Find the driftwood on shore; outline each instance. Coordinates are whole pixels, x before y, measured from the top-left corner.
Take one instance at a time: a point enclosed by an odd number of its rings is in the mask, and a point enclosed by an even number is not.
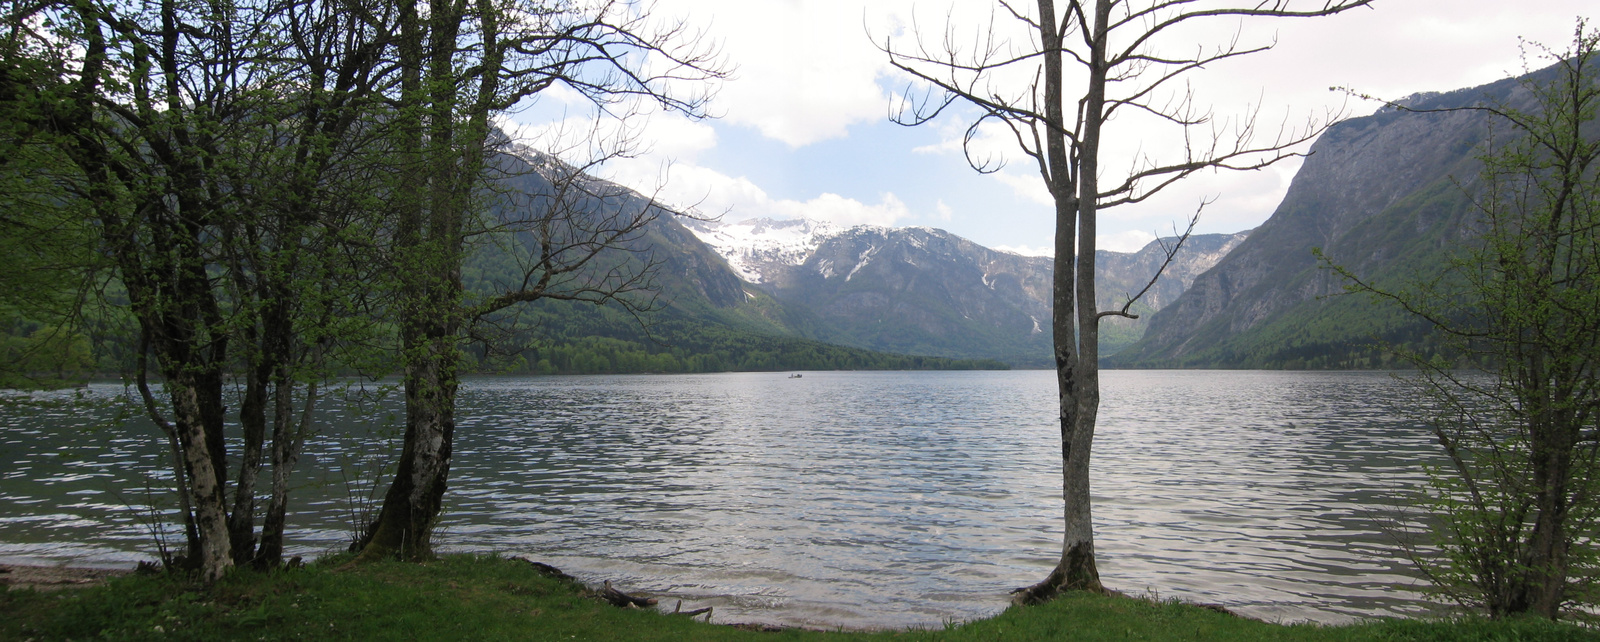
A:
[[[712,613],[714,607],[707,607],[685,611],[682,610],[682,599],[677,601],[673,614],[684,615],[692,618],[702,614],[706,614],[706,623],[710,621]]]
[[[540,574],[553,578],[573,582],[577,582],[576,578],[566,574],[557,568],[551,565],[531,560],[524,557],[510,557],[511,560],[523,562],[533,566]]]
[[[637,608],[654,606],[658,603],[656,599],[633,596],[625,593],[612,586],[610,581],[606,580],[598,591],[588,590],[590,594],[618,607],[625,608]],[[548,564],[535,561],[522,557],[511,557],[510,559],[532,565],[541,575],[579,584],[577,579]],[[707,607],[686,611],[682,610],[682,599],[678,601],[672,614],[683,615],[691,617],[705,615],[708,623],[712,615],[713,607]]]
[[[631,596],[611,586],[610,580],[606,580],[598,594],[604,600],[618,607],[637,607],[654,606],[658,602],[654,599]]]

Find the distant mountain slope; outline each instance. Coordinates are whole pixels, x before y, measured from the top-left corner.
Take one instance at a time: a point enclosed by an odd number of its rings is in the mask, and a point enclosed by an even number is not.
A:
[[[928,228],[888,228],[860,226],[826,237],[801,265],[770,266],[760,287],[808,317],[797,328],[812,338],[889,351],[964,357],[988,356],[1021,365],[1039,365],[1050,355],[1050,259],[996,252],[944,231]]]
[[[1140,339],[1147,330],[1152,315],[1179,298],[1198,276],[1216,264],[1253,233],[1248,230],[1233,234],[1211,234],[1193,235],[1185,243],[1161,277],[1130,310],[1141,317],[1136,320],[1110,316],[1101,322],[1101,355],[1113,355]],[[1097,297],[1100,310],[1119,309],[1126,300],[1143,288],[1161,264],[1168,248],[1175,242],[1176,238],[1166,238],[1150,243],[1136,253],[1097,251]]]
[[[752,219],[737,223],[701,221],[660,209],[658,217],[619,249],[606,252],[594,265],[599,269],[655,263],[656,310],[644,318],[651,329],[617,307],[542,301],[504,321],[506,343],[575,345],[591,337],[627,342],[633,351],[722,350],[715,346],[783,344],[783,354],[828,353],[839,359],[862,359],[807,346],[827,344],[880,352],[961,359],[995,359],[1020,367],[1051,366],[1051,259],[998,252],[942,230],[930,228],[843,227],[817,221]],[[1175,299],[1191,282],[1246,237],[1241,234],[1191,237],[1172,267],[1133,310],[1145,316],[1138,320],[1108,319],[1101,349],[1109,354],[1141,337],[1150,313]],[[1143,287],[1162,261],[1159,242],[1134,253],[1099,252],[1099,293],[1102,310],[1117,305]],[[487,292],[521,280],[514,243],[503,241],[480,248],[464,273],[469,291]],[[659,207],[647,198],[597,179],[586,179],[590,195],[575,214],[591,226],[617,214]],[[506,189],[535,195],[553,191],[543,173],[560,172],[559,160],[527,151],[523,160],[506,159]],[[753,362],[728,352],[719,363],[748,367]],[[527,247],[537,247],[537,241],[525,233],[514,237]],[[502,221],[517,221],[518,212],[502,211]],[[530,352],[523,359],[534,366],[542,357]]]
[[[637,317],[617,306],[546,299],[503,312],[477,334],[492,340],[495,350],[512,352],[490,360],[481,343],[469,349],[482,369],[521,372],[692,372],[734,370],[933,368],[1005,367],[993,359],[956,361],[834,345],[802,336],[785,322],[795,315],[767,294],[748,285],[721,256],[682,225],[676,215],[637,193],[596,179],[585,178],[587,197],[570,212],[574,220],[561,224],[576,229],[600,229],[617,214],[657,209],[656,218],[616,247],[600,254],[587,269],[557,277],[582,282],[606,274],[632,274],[653,263],[651,291],[632,295],[640,303],[651,299],[648,312]],[[527,232],[530,215],[543,202],[513,198],[492,213],[506,232],[475,248],[462,274],[469,293],[481,295],[508,289],[523,281],[522,265],[537,253],[538,239]],[[560,162],[537,152],[522,150],[522,158],[502,157],[503,189],[512,194],[550,194],[555,190],[544,174],[565,170],[538,167]]]
[[[1489,118],[1481,112],[1418,113],[1386,108],[1375,114],[1338,123],[1318,139],[1276,212],[1225,258],[1199,277],[1181,297],[1155,315],[1142,340],[1107,361],[1113,367],[1371,367],[1387,365],[1373,340],[1407,343],[1423,341],[1424,329],[1412,318],[1365,298],[1338,296],[1344,283],[1335,275],[1319,267],[1312,248],[1322,248],[1331,259],[1383,284],[1433,273],[1447,250],[1470,237],[1471,208],[1463,192],[1477,176],[1476,150],[1489,134]],[[1526,91],[1510,79],[1476,88],[1410,97],[1405,104],[1414,109],[1443,109],[1468,106],[1486,101],[1526,104]]]
[[[753,219],[735,223],[686,221],[688,228],[714,248],[751,284],[751,289],[772,296],[783,308],[783,323],[808,338],[870,349],[945,356],[998,358],[1018,366],[1050,366],[1051,259],[996,251],[935,228],[840,227],[817,221]],[[1135,310],[1149,312],[1176,298],[1195,276],[1211,266],[1246,236],[1240,235],[1197,235],[1189,240],[1173,265]],[[1161,247],[1155,242],[1136,253],[1099,252],[1100,307],[1116,305],[1140,289],[1160,265]],[[1108,321],[1102,348],[1111,352],[1137,339],[1144,330],[1144,319]]]

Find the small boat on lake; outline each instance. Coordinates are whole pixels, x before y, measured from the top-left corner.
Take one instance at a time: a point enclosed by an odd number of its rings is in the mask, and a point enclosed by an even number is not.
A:
[[[802,378],[802,375],[799,373],[791,373],[788,378],[791,379],[795,379]]]

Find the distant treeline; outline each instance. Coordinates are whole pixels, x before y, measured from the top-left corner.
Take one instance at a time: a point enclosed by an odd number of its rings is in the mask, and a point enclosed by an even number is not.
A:
[[[633,340],[602,336],[583,336],[544,342],[521,350],[510,356],[487,356],[480,345],[468,349],[474,356],[475,371],[483,372],[545,374],[701,373],[706,372],[803,370],[946,370],[1009,369],[1005,363],[989,359],[956,359],[883,353],[793,338],[756,335],[717,328],[702,328],[686,333],[680,322],[653,327],[658,342]]]
[[[821,343],[799,338],[772,336],[679,320],[656,323],[647,331],[606,314],[585,314],[581,308],[558,311],[559,318],[546,318],[535,336],[524,337],[510,355],[495,353],[482,344],[468,344],[463,348],[469,358],[462,365],[470,373],[555,374],[702,373],[740,371],[829,370],[1004,370],[1010,366],[994,359],[959,359],[886,353]],[[94,378],[117,377],[131,365],[130,354],[135,350],[130,338],[104,336],[93,342],[80,333],[15,317],[0,326],[0,356],[11,366],[0,371],[0,388],[54,388],[71,386]],[[615,333],[622,337],[580,333],[585,325],[590,332]]]

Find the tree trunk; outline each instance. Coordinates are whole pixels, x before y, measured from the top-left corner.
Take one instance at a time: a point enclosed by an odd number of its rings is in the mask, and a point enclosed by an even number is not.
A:
[[[1071,423],[1071,429],[1064,442],[1064,494],[1067,507],[1065,539],[1062,562],[1068,571],[1068,588],[1095,591],[1103,591],[1095,562],[1090,487],[1090,458],[1100,402],[1098,351],[1099,312],[1097,308],[1095,280],[1096,268],[1097,213],[1099,202],[1098,171],[1098,152],[1106,100],[1106,52],[1111,6],[1110,0],[1097,0],[1094,12],[1094,35],[1090,52],[1089,75],[1076,171],[1077,188],[1076,314],[1078,359],[1074,369],[1074,400],[1076,404]]]
[[[1529,559],[1522,578],[1523,587],[1527,594],[1524,602],[1529,610],[1551,620],[1559,618],[1566,595],[1568,568],[1568,482],[1572,477],[1572,458],[1576,440],[1555,401],[1543,359],[1534,359],[1539,381],[1529,386],[1538,399],[1524,406],[1533,408],[1530,432],[1535,491],[1535,519],[1529,543]]]
[[[185,554],[183,558],[176,558],[169,553],[163,543],[160,547],[163,556],[162,563],[168,567],[187,566],[190,561],[197,559],[196,555],[200,548],[200,541],[194,517],[193,503],[191,499],[187,468],[177,429],[168,422],[160,411],[148,384],[148,357],[150,346],[148,331],[141,331],[135,369],[135,384],[148,415],[166,437],[172,470],[185,532]]]
[[[456,355],[455,335],[451,333],[444,336],[431,336],[422,347],[428,351],[407,367],[405,386],[407,426],[400,462],[379,514],[363,543],[357,563],[392,557],[410,561],[422,561],[432,558],[431,537],[446,487],[453,441]]]
[[[233,564],[226,508],[225,490],[220,483],[201,414],[200,399],[192,378],[181,370],[168,368],[166,382],[173,405],[174,422],[184,454],[194,508],[194,518],[199,537],[200,549],[189,553],[198,558],[202,577],[207,581],[219,580]]]
[[[248,564],[254,556],[254,512],[256,505],[255,484],[260,468],[266,429],[266,386],[267,370],[257,363],[246,372],[246,383],[239,416],[243,437],[242,454],[234,494],[233,508],[229,518],[231,554],[236,565]],[[258,352],[255,360],[260,360],[261,356]]]
[[[424,19],[412,7],[402,8],[400,58],[402,70],[402,101],[412,107],[399,124],[400,154],[412,159],[413,177],[400,186],[402,200],[396,236],[397,256],[401,263],[401,348],[405,356],[406,428],[401,458],[379,514],[363,542],[357,564],[390,556],[415,562],[432,558],[431,538],[447,484],[453,440],[460,328],[462,235],[482,161],[483,132],[468,131],[458,136],[456,116],[463,98],[457,89],[453,46],[439,46],[457,41],[467,8],[444,0],[429,0],[429,13]],[[468,106],[469,122],[488,116],[488,105]]]
[[[1065,136],[1066,111],[1063,107],[1062,46],[1052,0],[1039,0],[1040,26],[1045,74],[1047,184],[1056,203],[1056,224],[1052,326],[1058,386],[1063,476],[1064,528],[1062,554],[1055,568],[1044,581],[1018,592],[1017,603],[1041,604],[1068,590],[1103,591],[1095,561],[1089,472],[1090,456],[1098,405],[1097,316],[1094,300],[1094,216],[1098,196],[1095,178],[1100,113],[1104,103],[1104,63],[1100,63],[1091,77],[1089,100],[1084,108],[1085,136],[1079,142],[1080,148],[1070,151]],[[1110,5],[1102,0],[1096,4],[1096,62],[1104,60],[1104,37]]]
[[[318,395],[318,385],[314,382],[307,385],[302,414],[298,424],[293,420],[293,383],[284,367],[275,386],[275,408],[271,458],[272,462],[272,485],[270,498],[263,520],[259,546],[253,562],[259,568],[271,568],[282,564],[282,558],[290,478],[304,442]]]

